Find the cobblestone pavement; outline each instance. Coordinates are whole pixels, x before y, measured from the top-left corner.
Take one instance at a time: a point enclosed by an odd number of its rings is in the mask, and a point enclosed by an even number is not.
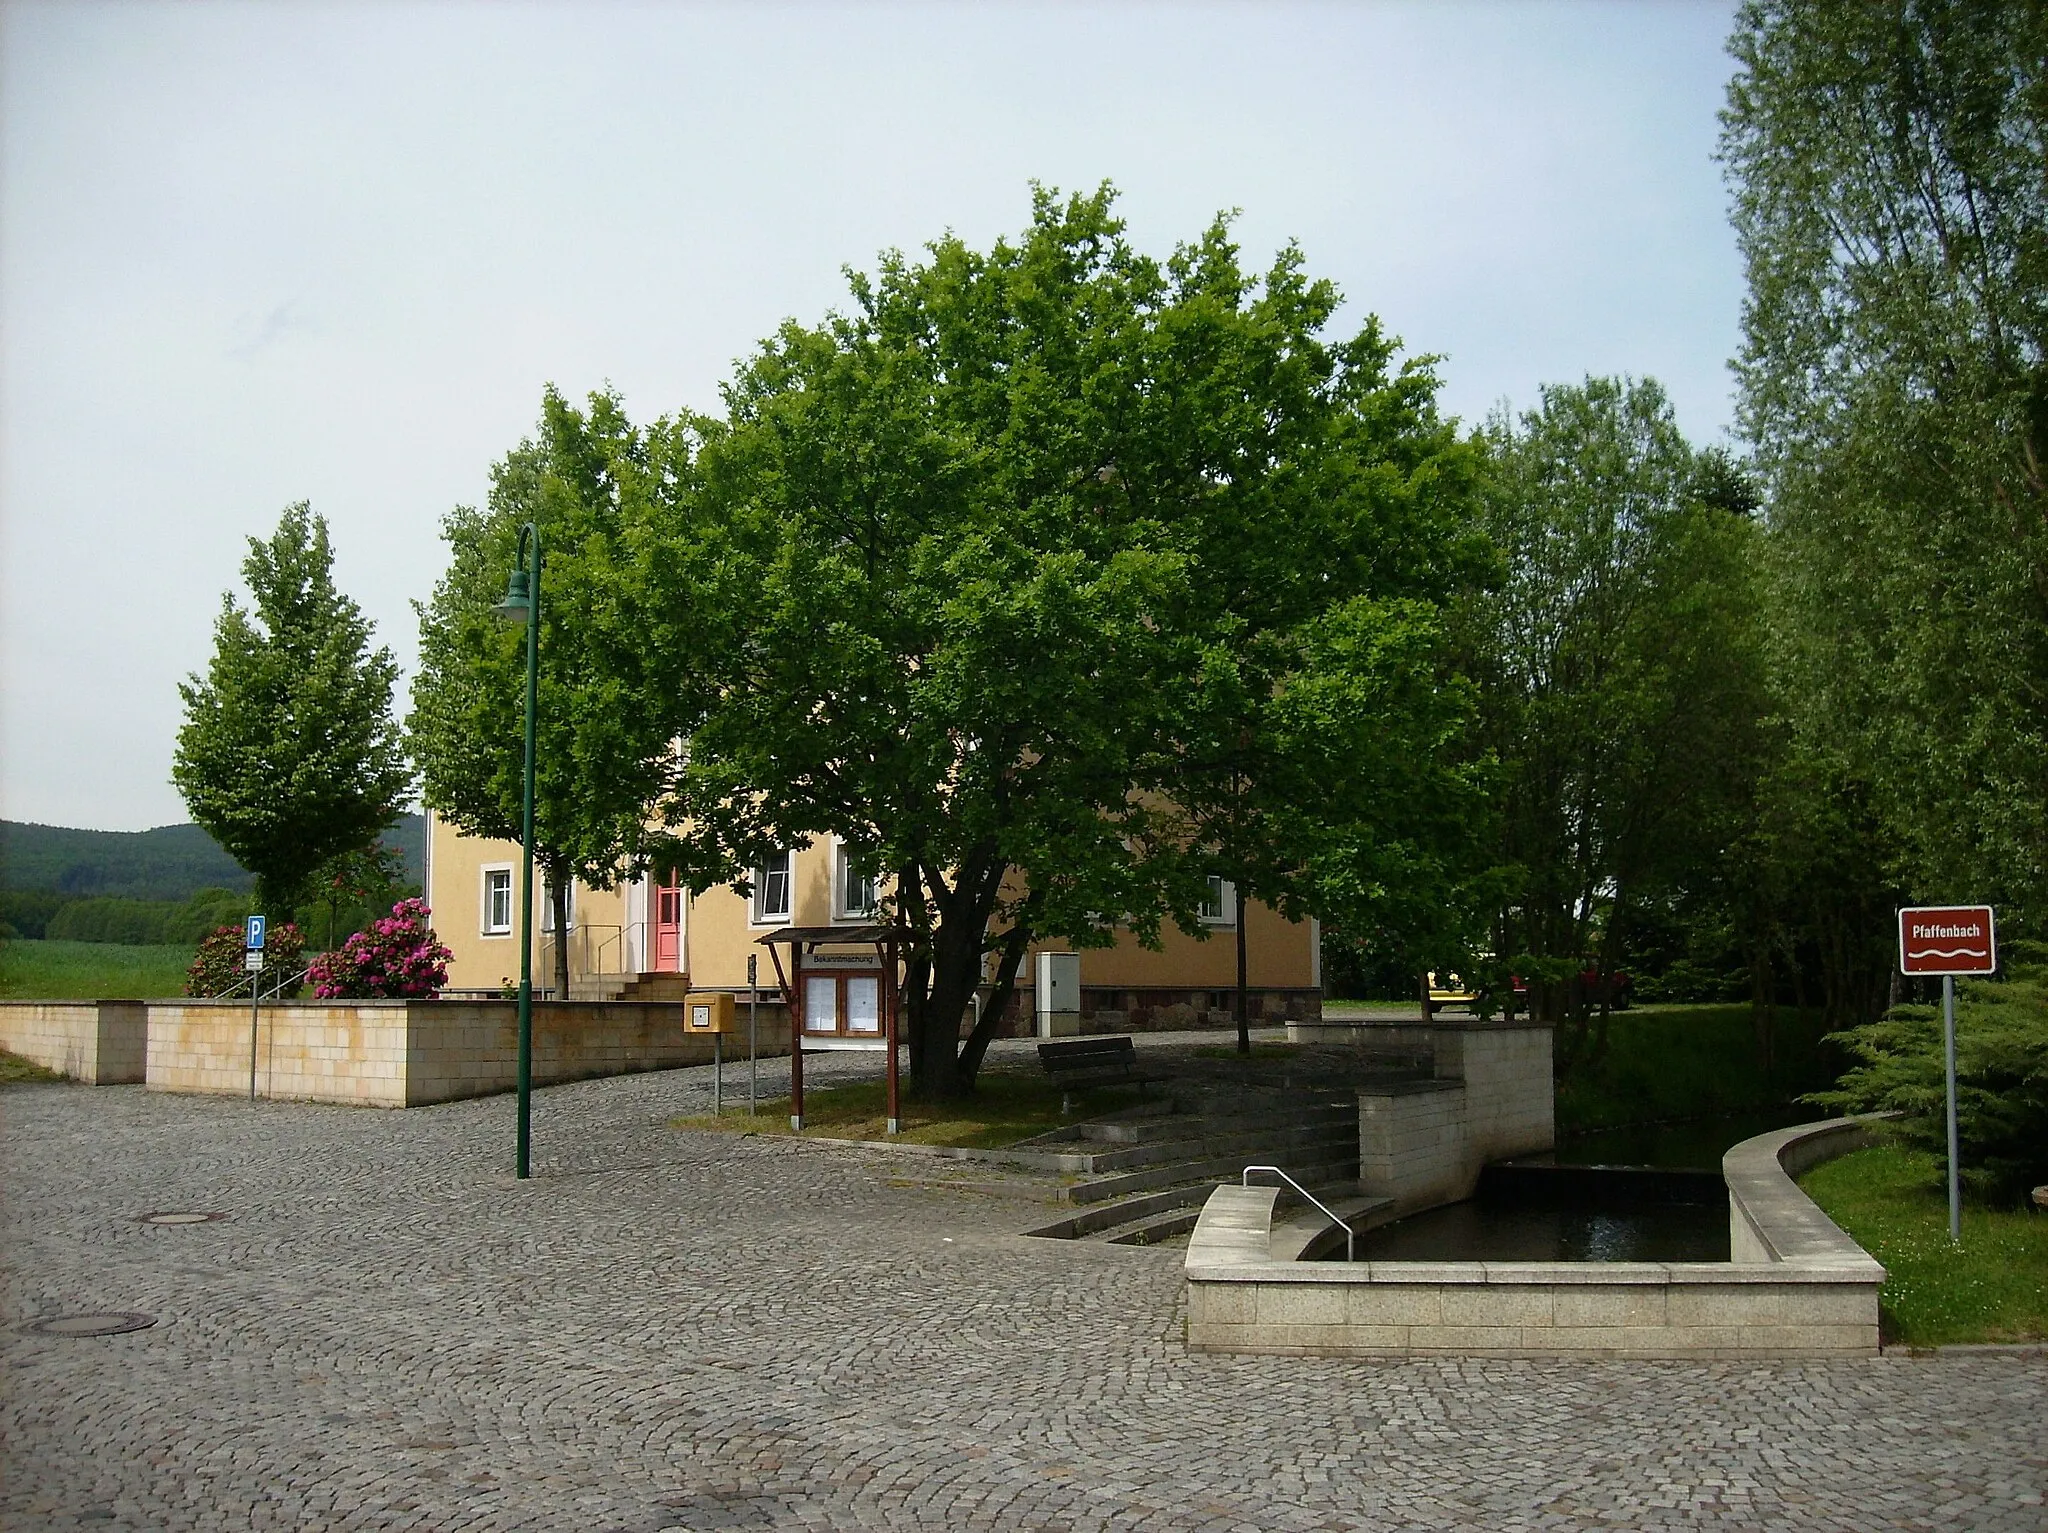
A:
[[[767,1529],[2043,1528],[2048,1466],[2048,1364],[1999,1357],[1805,1364],[1372,1363],[1193,1356],[1183,1348],[1180,1253],[1019,1237],[1046,1210],[1017,1196],[930,1186],[911,1157],[669,1130],[709,1095],[700,1069],[554,1088],[536,1096],[537,1179],[509,1181],[510,1098],[396,1112],[157,1095],[138,1088],[16,1087],[0,1092],[4,1312],[0,1312],[0,1524],[9,1529]],[[153,1313],[153,1328],[100,1339],[28,1333],[27,1321],[82,1310]],[[137,1221],[158,1210],[223,1211],[225,1221],[164,1228]]]

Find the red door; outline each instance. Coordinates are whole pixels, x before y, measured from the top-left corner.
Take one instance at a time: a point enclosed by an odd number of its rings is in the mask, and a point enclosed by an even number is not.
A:
[[[652,969],[658,972],[679,972],[681,968],[681,923],[682,893],[679,886],[658,885],[655,889],[654,939]]]

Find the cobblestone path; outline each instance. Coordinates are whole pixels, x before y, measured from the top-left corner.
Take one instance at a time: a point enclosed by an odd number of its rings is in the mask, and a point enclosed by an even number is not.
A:
[[[709,1095],[700,1070],[552,1088],[536,1096],[537,1180],[509,1182],[510,1098],[393,1112],[154,1095],[137,1088],[17,1087],[0,1092],[4,1313],[0,1313],[0,1525],[8,1529],[770,1529],[2040,1528],[2048,1527],[2048,1364],[2008,1358],[1767,1365],[1334,1362],[1190,1356],[1181,1340],[1180,1252],[1024,1239],[1045,1208],[997,1190],[931,1186],[929,1161],[666,1128]],[[144,1311],[154,1327],[99,1339],[27,1333],[35,1318],[86,1311]],[[221,1211],[224,1222],[156,1227],[137,1217],[161,1210]]]

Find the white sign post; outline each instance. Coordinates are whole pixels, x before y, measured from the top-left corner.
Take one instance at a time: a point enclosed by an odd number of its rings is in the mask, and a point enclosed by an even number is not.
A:
[[[1916,907],[1899,909],[1900,971],[1907,975],[1941,975],[1943,986],[1947,1165],[1947,1185],[1951,1242],[1960,1244],[1959,1136],[1958,1132],[1954,995],[1955,975],[1989,975],[1996,970],[1995,914],[1990,906]]]

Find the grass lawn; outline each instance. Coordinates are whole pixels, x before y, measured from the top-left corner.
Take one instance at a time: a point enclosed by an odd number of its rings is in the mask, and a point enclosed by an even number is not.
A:
[[[135,946],[55,940],[11,940],[0,945],[0,999],[37,1000],[106,999],[164,999],[181,995],[194,950],[185,946]]]
[[[0,1049],[0,1084],[23,1082],[52,1082],[67,1079],[62,1073],[49,1070],[27,1059]]]
[[[1253,1042],[1249,1057],[1251,1061],[1289,1060],[1298,1057],[1301,1051],[1299,1045],[1275,1041]],[[1196,1047],[1193,1052],[1199,1058],[1233,1061],[1248,1057],[1240,1055],[1234,1042],[1226,1045],[1206,1045]]]
[[[1848,1155],[1810,1171],[1800,1182],[1809,1195],[1888,1270],[1881,1298],[1884,1339],[1916,1345],[2048,1340],[2048,1216],[2023,1209],[2008,1210],[1963,1206],[1961,1247],[1949,1243],[1946,1199],[1941,1162],[1928,1154],[1897,1145],[1880,1145]]]
[[[1580,1065],[1558,1085],[1557,1126],[1562,1135],[1628,1125],[1729,1115],[1779,1107],[1806,1092],[1831,1086],[1843,1065],[1820,1040],[1825,1029],[1817,1012],[1778,1008],[1774,1030],[1774,1057],[1769,1069],[1761,1064],[1748,1003],[1640,1007],[1611,1015],[1606,1057]]]
[[[1136,1087],[1112,1087],[1070,1092],[1074,1112],[1061,1116],[1062,1088],[1052,1081],[1033,1075],[982,1071],[974,1098],[966,1102],[929,1105],[911,1100],[907,1077],[902,1085],[900,1142],[971,1148],[999,1148],[1138,1100]],[[886,1138],[886,1084],[878,1079],[805,1090],[805,1137],[878,1140]],[[727,1077],[725,1114],[671,1119],[671,1127],[690,1130],[789,1135],[790,1098],[762,1098],[756,1116],[746,1113],[746,1082],[744,1074]]]

